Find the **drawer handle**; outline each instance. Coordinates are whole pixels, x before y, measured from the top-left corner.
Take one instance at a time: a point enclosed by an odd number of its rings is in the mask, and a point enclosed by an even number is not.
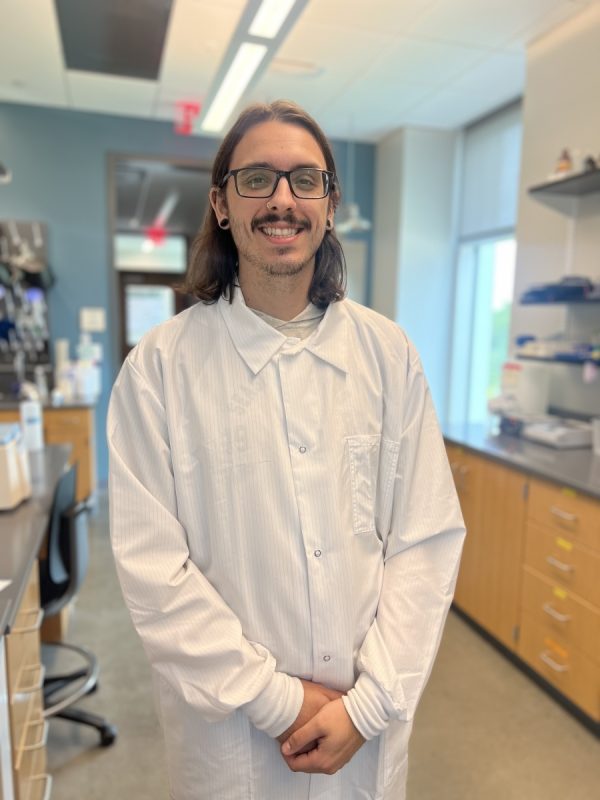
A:
[[[564,521],[569,522],[577,522],[577,515],[567,512],[555,506],[551,506],[549,510],[555,516]]]
[[[23,745],[22,750],[25,751],[31,751],[38,750],[45,746],[47,739],[49,723],[43,719],[28,724],[26,727],[25,740],[26,741],[30,731],[34,731],[39,730],[39,734],[37,734],[33,743]]]
[[[546,556],[546,562],[553,567],[565,573],[569,573],[573,571],[574,567],[559,560],[552,556]]]
[[[566,614],[562,614],[555,609],[548,603],[544,603],[542,607],[543,611],[557,621],[561,623],[565,623],[571,620],[571,616]]]
[[[40,796],[39,792],[32,795],[32,784],[38,784],[43,782],[43,791],[42,800],[50,800],[52,784],[52,776],[48,774],[41,774],[39,775],[34,775],[29,779],[30,787],[30,791],[28,796]]]
[[[13,628],[11,632],[13,634],[22,634],[34,632],[38,630],[41,626],[43,618],[43,610],[39,609],[36,614],[35,622],[31,625],[25,625]],[[27,612],[28,615],[31,615],[31,612]]]
[[[548,653],[547,651],[542,651],[539,655],[540,659],[555,672],[562,673],[567,672],[569,669],[568,665],[560,664],[553,659]]]
[[[16,694],[24,695],[31,694],[40,689],[43,685],[45,670],[44,666],[40,664],[36,664],[22,668],[19,678],[19,682],[16,688]],[[29,680],[23,680],[24,686],[21,682],[25,676],[29,676]]]

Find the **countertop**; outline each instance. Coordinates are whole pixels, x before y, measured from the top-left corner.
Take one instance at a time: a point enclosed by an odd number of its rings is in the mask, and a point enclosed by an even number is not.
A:
[[[11,579],[11,584],[0,592],[0,636],[9,632],[21,600],[32,565],[45,535],[56,485],[67,465],[71,449],[69,445],[48,445],[42,452],[29,454],[32,489],[32,497],[24,501],[14,509],[9,511],[0,511],[0,579]]]
[[[98,402],[94,400],[74,398],[59,405],[54,405],[49,402],[42,403],[42,409],[55,409],[94,408]],[[19,400],[15,399],[11,399],[4,397],[0,397],[0,411],[19,411]]]
[[[507,466],[513,467],[534,476],[556,482],[566,487],[572,488],[596,499],[600,499],[600,456],[594,454],[592,448],[565,449],[561,450],[508,435],[494,433],[490,426],[478,425],[449,425],[444,428],[444,437],[447,442],[462,446]]]

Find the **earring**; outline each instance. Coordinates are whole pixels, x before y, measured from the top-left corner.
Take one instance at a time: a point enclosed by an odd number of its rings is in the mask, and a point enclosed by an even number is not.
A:
[[[326,230],[332,230],[333,228],[333,221],[330,219],[328,219],[326,223]]]
[[[227,230],[229,227],[229,220],[227,217],[223,217],[222,219],[218,221],[218,223],[219,227],[223,230]]]

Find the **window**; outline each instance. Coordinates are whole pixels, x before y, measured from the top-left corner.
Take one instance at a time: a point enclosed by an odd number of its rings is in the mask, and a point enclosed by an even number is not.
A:
[[[454,308],[449,397],[447,418],[450,423],[485,423],[489,416],[487,409],[488,400],[500,393],[502,365],[509,355],[509,339],[516,257],[515,231],[520,164],[521,112],[520,104],[514,104],[467,128],[463,133],[463,154],[460,179],[460,207],[455,270]]]
[[[502,365],[508,356],[509,336],[517,245],[512,235],[463,242],[459,247],[454,314],[454,331],[452,349],[454,355],[449,417],[453,421],[484,423],[488,416],[487,401],[499,393]]]

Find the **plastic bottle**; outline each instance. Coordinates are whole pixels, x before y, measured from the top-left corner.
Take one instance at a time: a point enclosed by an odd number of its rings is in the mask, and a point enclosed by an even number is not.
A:
[[[43,426],[42,415],[42,407],[40,402],[36,400],[25,400],[19,404],[21,424],[23,432],[23,438],[26,449],[33,452],[42,450],[44,446]]]

